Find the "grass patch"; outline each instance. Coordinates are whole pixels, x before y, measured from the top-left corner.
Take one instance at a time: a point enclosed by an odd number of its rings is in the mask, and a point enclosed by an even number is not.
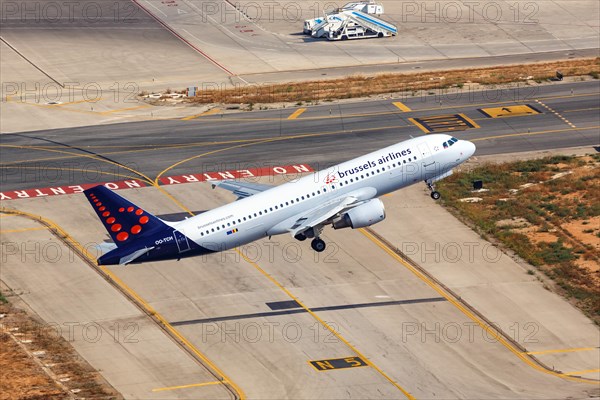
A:
[[[264,85],[240,85],[230,88],[199,90],[195,96],[186,100],[196,103],[223,103],[227,104],[242,103],[261,103],[290,102],[298,104],[314,101],[328,101],[335,99],[354,98],[386,93],[406,92],[427,91],[431,94],[435,94],[434,90],[454,87],[459,90],[468,82],[484,85],[491,85],[515,82],[523,82],[527,76],[533,76],[540,82],[554,77],[556,69],[564,71],[566,76],[576,76],[593,75],[600,65],[600,58],[592,58],[513,66],[504,66],[418,73],[390,74],[382,74],[374,76],[351,76],[337,79]]]
[[[0,304],[4,304],[8,303],[8,301],[5,296],[4,296],[2,292],[0,292]]]
[[[588,240],[591,236],[600,237],[600,233],[588,227],[582,228],[600,214],[600,156],[594,155],[585,157],[561,156],[499,164],[485,164],[468,171],[458,172],[439,183],[437,187],[442,195],[442,203],[471,224],[485,237],[494,237],[506,248],[511,250],[554,280],[564,296],[569,298],[600,325],[600,274],[587,266],[590,262],[600,264],[600,256]],[[487,191],[476,194],[483,199],[477,203],[460,202],[460,199],[473,196],[471,189],[474,180],[482,180]],[[512,219],[520,219],[529,222],[528,226],[509,226],[498,222]],[[569,230],[563,227],[579,225],[579,230]]]

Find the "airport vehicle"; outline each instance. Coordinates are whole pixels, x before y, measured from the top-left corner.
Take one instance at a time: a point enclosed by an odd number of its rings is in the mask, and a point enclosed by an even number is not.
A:
[[[314,26],[322,23],[326,19],[328,15],[333,15],[338,14],[344,11],[349,11],[354,10],[363,12],[368,14],[379,15],[383,14],[384,10],[382,5],[374,3],[373,1],[363,1],[361,2],[351,2],[346,4],[342,7],[334,10],[332,12],[326,13],[324,17],[321,17],[310,19],[305,20],[304,25],[303,32],[310,35]]]
[[[397,32],[396,26],[380,18],[380,16],[383,12],[383,6],[366,0],[365,2],[349,3],[343,7],[331,13],[326,14],[321,18],[310,19],[305,21],[303,32],[317,38],[325,37],[329,40],[336,40],[359,39],[363,38],[395,36]]]
[[[101,185],[85,190],[85,194],[113,240],[108,252],[99,257],[98,264],[105,265],[136,263],[187,257],[222,251],[243,245],[262,238],[286,233],[301,241],[312,238],[311,247],[318,252],[325,251],[326,245],[320,236],[324,227],[331,226],[335,229],[366,227],[385,220],[384,204],[378,197],[421,181],[426,183],[434,200],[441,196],[434,188],[435,182],[451,175],[454,168],[467,160],[476,151],[473,143],[443,134],[431,134],[407,140],[276,187],[262,184],[228,180],[217,182],[212,186],[232,191],[238,197],[236,201],[179,222],[163,221]]]

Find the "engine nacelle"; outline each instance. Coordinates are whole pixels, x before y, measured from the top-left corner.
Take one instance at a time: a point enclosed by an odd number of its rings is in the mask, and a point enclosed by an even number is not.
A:
[[[383,202],[378,199],[372,199],[365,203],[348,211],[333,221],[333,228],[338,229],[349,227],[355,229],[370,226],[384,220],[385,218],[385,210]]]

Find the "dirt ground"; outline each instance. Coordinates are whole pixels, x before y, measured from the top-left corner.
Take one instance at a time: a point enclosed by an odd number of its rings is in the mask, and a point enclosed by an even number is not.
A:
[[[554,281],[556,291],[566,297],[600,325],[600,230],[600,154],[579,156],[566,156],[558,155],[545,158],[499,163],[480,163],[443,181],[439,186],[444,204],[486,237],[501,243],[507,250],[515,253],[531,266],[530,273],[542,274]],[[476,203],[468,203],[460,200],[472,197],[471,184],[472,180],[482,180],[487,191],[475,194],[482,199]]]
[[[123,399],[91,366],[89,366],[74,350],[69,344],[52,329],[36,317],[8,303],[0,302],[0,400],[75,399]]]

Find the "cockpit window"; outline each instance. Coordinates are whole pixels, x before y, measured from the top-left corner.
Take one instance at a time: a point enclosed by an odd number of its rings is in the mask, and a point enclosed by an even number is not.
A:
[[[443,144],[443,148],[446,149],[449,147],[447,142],[444,142]]]

